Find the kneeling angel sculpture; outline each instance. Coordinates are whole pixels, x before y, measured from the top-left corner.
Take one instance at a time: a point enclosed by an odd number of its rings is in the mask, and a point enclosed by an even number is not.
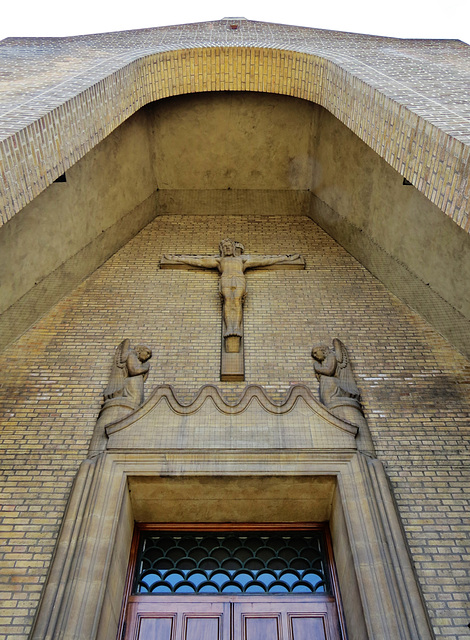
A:
[[[332,348],[324,344],[319,344],[314,346],[311,354],[314,361],[314,371],[320,385],[319,393],[320,401],[333,415],[358,427],[357,445],[359,450],[370,455],[375,455],[374,446],[364,414],[360,400],[360,392],[357,387],[346,347],[340,339],[334,338]]]

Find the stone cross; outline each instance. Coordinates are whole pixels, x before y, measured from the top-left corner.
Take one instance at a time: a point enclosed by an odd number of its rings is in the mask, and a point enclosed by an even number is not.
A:
[[[221,381],[244,381],[243,314],[243,306],[246,295],[246,283],[245,270],[259,268],[284,268],[305,269],[305,261],[299,254],[268,256],[259,256],[243,255],[244,249],[242,244],[230,239],[220,241],[219,250],[219,256],[163,255],[160,264],[160,268],[195,268],[216,269],[220,272],[219,290],[223,303],[222,326],[221,365]]]

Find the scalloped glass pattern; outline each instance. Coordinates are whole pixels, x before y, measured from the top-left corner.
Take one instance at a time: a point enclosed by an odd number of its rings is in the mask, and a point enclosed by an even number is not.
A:
[[[302,533],[232,533],[220,534],[168,533],[142,532],[134,581],[133,594],[267,594],[331,594],[328,574],[324,538],[321,530]]]

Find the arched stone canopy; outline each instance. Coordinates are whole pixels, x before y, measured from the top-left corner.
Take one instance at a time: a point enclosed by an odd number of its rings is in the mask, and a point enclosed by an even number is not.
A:
[[[326,108],[460,226],[468,231],[470,225],[467,208],[469,192],[470,125],[462,98],[466,89],[468,46],[456,41],[409,41],[247,21],[243,19],[226,19],[215,22],[73,38],[53,39],[37,39],[6,39],[0,46],[9,65],[14,58],[21,68],[22,82],[6,85],[0,110],[1,128],[0,156],[3,164],[0,208],[3,224],[141,107],[150,102],[181,94],[214,91],[250,91],[283,94],[312,101]],[[434,81],[447,86],[446,95],[434,93]],[[436,60],[439,52],[446,62],[445,73]]]

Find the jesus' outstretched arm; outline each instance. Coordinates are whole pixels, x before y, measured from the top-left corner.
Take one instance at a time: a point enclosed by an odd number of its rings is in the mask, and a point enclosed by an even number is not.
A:
[[[301,260],[300,254],[292,254],[288,255],[268,256],[247,256],[243,258],[244,266],[244,270],[252,268],[262,267],[267,266],[284,263],[289,264],[293,262]]]
[[[167,263],[178,263],[200,268],[206,268],[210,269],[219,267],[220,259],[217,257],[201,257],[197,256],[177,255],[164,255],[161,260],[161,266],[163,266]]]

